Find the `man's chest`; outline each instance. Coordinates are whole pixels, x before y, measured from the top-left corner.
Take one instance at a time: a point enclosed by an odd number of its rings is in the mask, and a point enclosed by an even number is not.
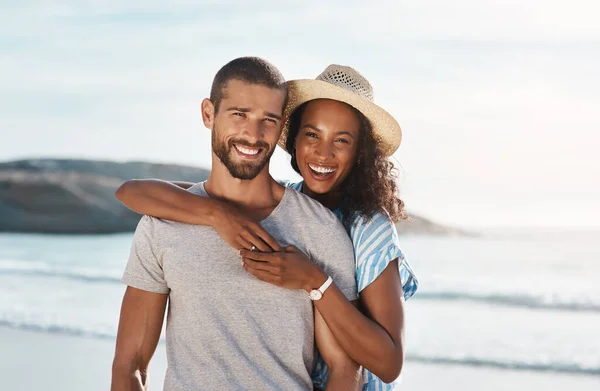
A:
[[[257,301],[275,299],[279,302],[290,301],[290,304],[304,303],[307,298],[299,292],[285,289],[260,281],[246,271],[242,266],[242,261],[238,251],[225,243],[212,228],[196,226],[186,226],[178,237],[173,237],[164,244],[161,254],[164,276],[168,286],[173,294],[197,298],[218,297],[225,300],[248,300]]]

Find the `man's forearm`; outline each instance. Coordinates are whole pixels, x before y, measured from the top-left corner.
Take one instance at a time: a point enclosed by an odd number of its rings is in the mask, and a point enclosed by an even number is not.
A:
[[[147,391],[147,376],[140,371],[121,370],[117,369],[118,370],[113,370],[112,376],[111,391]]]
[[[328,378],[325,391],[359,391],[362,387],[361,367],[357,363],[352,363],[352,365],[347,365],[339,368],[331,367],[328,370]]]

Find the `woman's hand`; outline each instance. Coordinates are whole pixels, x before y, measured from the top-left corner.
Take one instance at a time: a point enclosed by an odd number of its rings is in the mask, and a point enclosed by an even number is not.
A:
[[[274,251],[284,251],[279,244],[268,232],[263,229],[261,225],[251,219],[234,207],[230,205],[222,203],[217,209],[212,220],[211,225],[221,237],[224,240],[231,246],[236,249],[251,249],[254,247],[259,251],[268,253]]]
[[[282,287],[289,289],[304,289],[308,292],[313,289],[320,287],[327,279],[327,275],[303,253],[293,246],[289,246],[280,252],[274,252],[268,253],[256,251],[240,250],[243,266],[246,270],[260,280]]]

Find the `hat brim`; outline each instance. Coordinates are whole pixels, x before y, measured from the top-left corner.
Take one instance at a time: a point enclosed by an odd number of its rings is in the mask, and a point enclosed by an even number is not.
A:
[[[386,156],[392,155],[398,148],[401,142],[402,136],[401,127],[394,117],[386,111],[369,100],[362,97],[352,92],[324,81],[309,79],[301,79],[288,81],[288,93],[289,99],[285,111],[286,120],[278,145],[287,151],[286,144],[291,114],[301,105],[307,102],[317,99],[329,99],[339,101],[347,104],[358,110],[370,121],[375,139]]]

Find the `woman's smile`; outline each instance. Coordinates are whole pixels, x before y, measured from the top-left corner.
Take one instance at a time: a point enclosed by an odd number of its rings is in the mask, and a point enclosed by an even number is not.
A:
[[[337,167],[335,167],[328,165],[324,165],[316,163],[308,163],[307,165],[312,176],[317,180],[327,180],[334,176],[337,171]]]

